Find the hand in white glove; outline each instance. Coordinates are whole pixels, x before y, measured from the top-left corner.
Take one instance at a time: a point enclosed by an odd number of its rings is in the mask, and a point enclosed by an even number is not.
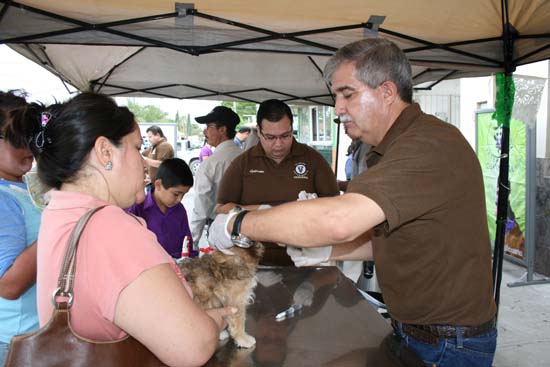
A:
[[[273,271],[260,271],[256,273],[256,278],[258,282],[259,283],[263,286],[267,288],[272,286],[282,281],[283,276],[279,273],[277,273]]]
[[[228,223],[231,219],[239,213],[236,211],[231,211],[227,214],[218,214],[215,219],[209,227],[208,242],[212,248],[219,250],[227,255],[234,255],[234,253],[228,249],[233,247],[230,234],[227,228]]]
[[[308,248],[299,248],[291,246],[287,246],[287,253],[293,261],[296,267],[309,266],[317,265],[328,260],[330,258],[332,251],[332,246],[328,246]]]
[[[293,305],[311,306],[313,299],[315,289],[312,283],[308,281],[304,281],[306,282],[301,283],[299,287],[295,291],[293,297]]]
[[[303,190],[299,192],[297,201],[309,200],[318,198],[317,194],[315,193],[308,193],[304,190]]]
[[[272,208],[272,206],[268,204],[262,204],[256,209],[258,210],[262,210]]]

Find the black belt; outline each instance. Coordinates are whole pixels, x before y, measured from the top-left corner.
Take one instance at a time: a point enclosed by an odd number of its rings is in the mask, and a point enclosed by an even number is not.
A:
[[[442,339],[456,338],[457,332],[456,334],[457,327],[450,325],[420,325],[406,324],[392,319],[391,322],[393,328],[398,330],[400,325],[403,333],[425,343],[432,344],[437,344]],[[487,333],[495,327],[496,323],[494,316],[488,321],[479,325],[469,326],[461,326],[459,327],[462,332],[462,337],[466,338],[473,337]]]

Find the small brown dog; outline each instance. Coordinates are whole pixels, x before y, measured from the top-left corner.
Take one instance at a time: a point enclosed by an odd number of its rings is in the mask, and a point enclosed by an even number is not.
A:
[[[255,345],[255,338],[247,334],[245,330],[246,312],[246,307],[254,301],[253,291],[257,283],[255,277],[259,261],[263,253],[264,249],[260,242],[250,248],[246,249],[235,246],[230,249],[235,255],[226,255],[219,251],[215,251],[198,258],[186,258],[178,264],[194,295],[194,301],[205,309],[231,306],[237,308],[237,312],[228,319],[228,331],[237,346],[243,348],[249,348]]]

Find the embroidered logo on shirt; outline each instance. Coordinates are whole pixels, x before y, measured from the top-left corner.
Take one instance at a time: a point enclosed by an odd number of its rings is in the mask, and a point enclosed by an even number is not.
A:
[[[248,173],[262,173],[263,175],[264,171],[262,170],[252,169],[248,171],[250,172]]]
[[[295,164],[294,173],[294,178],[297,179],[308,179],[308,169],[305,163],[300,162]]]

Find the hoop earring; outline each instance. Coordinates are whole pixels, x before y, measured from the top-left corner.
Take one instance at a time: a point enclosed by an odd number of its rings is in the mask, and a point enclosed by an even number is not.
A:
[[[105,170],[110,171],[112,170],[113,166],[112,162],[110,161],[108,161],[105,165]]]

